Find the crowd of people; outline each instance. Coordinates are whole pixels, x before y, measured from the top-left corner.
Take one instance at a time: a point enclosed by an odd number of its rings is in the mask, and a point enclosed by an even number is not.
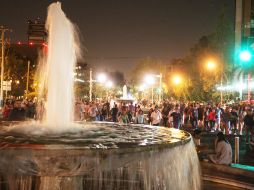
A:
[[[189,124],[193,129],[200,128],[210,132],[223,131],[226,135],[231,134],[235,134],[242,135],[244,129],[247,136],[247,143],[254,141],[254,114],[252,105],[242,104],[241,103],[230,105],[224,105],[212,103],[198,102],[188,102],[166,101],[160,104],[155,104],[145,105],[142,103],[97,101],[92,102],[79,100],[75,102],[74,109],[74,121],[106,121],[123,123],[148,124],[158,126],[173,127],[179,129]],[[2,110],[2,116],[3,120],[18,120],[33,119],[40,120],[43,116],[45,108],[43,101],[31,100],[23,100],[7,99]]]

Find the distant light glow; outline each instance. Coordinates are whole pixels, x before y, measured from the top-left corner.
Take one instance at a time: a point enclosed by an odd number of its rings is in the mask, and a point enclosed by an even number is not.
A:
[[[29,44],[31,47],[34,43],[33,42],[29,42]]]
[[[146,75],[145,80],[146,83],[150,85],[153,85],[155,83],[155,79],[153,75]]]
[[[102,73],[100,73],[99,75],[98,73],[97,80],[99,83],[105,83],[107,78],[106,74]]]
[[[207,65],[207,69],[210,70],[211,70],[215,69],[216,65],[217,64],[213,61],[212,60],[208,61]]]
[[[241,52],[239,56],[239,58],[243,61],[250,61],[251,57],[251,55],[249,51],[245,50]]]
[[[182,81],[182,80],[181,76],[177,75],[176,75],[174,76],[173,77],[173,82],[175,85],[179,85]]]

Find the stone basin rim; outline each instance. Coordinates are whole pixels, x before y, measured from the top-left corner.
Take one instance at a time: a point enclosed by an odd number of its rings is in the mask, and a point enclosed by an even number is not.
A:
[[[118,146],[120,144],[124,145],[124,147],[120,147],[112,148],[113,147],[102,148],[98,147],[94,148],[89,147],[85,145],[76,146],[72,144],[66,144],[59,142],[59,144],[49,144],[28,143],[18,144],[12,143],[13,146],[5,147],[0,147],[1,150],[12,149],[20,150],[21,149],[29,149],[40,150],[45,149],[45,150],[49,149],[54,150],[60,150],[64,149],[69,150],[67,149],[74,150],[88,150],[92,152],[95,151],[99,151],[103,152],[108,151],[112,152],[116,151],[120,149],[125,150],[130,150],[134,149],[142,151],[148,150],[148,151],[152,150],[157,149],[171,148],[183,145],[191,141],[192,137],[191,137],[190,133],[189,133],[185,131],[179,130],[180,133],[184,133],[184,137],[180,138],[176,138],[174,137],[171,139],[176,139],[179,141],[172,142],[168,141],[164,142],[154,143],[143,145],[141,145],[136,142],[118,142]],[[163,127],[153,127],[155,126],[136,124],[132,124],[122,125],[118,123],[108,122],[87,122],[85,123],[92,124],[97,124],[108,127],[121,126],[128,126],[126,127],[138,126],[151,129],[157,129],[170,130],[170,129]],[[19,124],[17,122],[7,122],[10,124],[14,123]],[[78,122],[76,123],[80,123],[82,122]],[[168,136],[171,137],[171,135]],[[18,122],[21,123],[23,122]]]

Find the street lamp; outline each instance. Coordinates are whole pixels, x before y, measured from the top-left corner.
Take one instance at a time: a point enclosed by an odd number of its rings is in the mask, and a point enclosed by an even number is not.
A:
[[[97,76],[97,80],[93,80],[93,75],[92,77],[93,73],[91,68],[90,70],[90,78],[88,82],[89,82],[89,99],[91,103],[92,99],[92,94],[93,82],[97,82],[106,84],[106,87],[111,88],[113,85],[114,84],[110,81],[106,82],[107,78],[107,75],[104,73],[99,73]]]
[[[153,85],[155,83],[155,79],[154,79],[153,75],[147,75],[145,78],[145,82],[150,85]]]
[[[105,84],[105,85],[107,89],[106,93],[107,99],[108,101],[109,93],[109,88],[110,90],[113,86],[113,82],[111,81],[107,81]]]
[[[215,61],[211,60],[210,59],[207,63],[207,65],[206,65],[208,70],[214,70],[216,66],[216,65]]]
[[[173,84],[178,85],[182,82],[182,77],[179,75],[175,75],[175,77],[174,75],[172,79],[173,83]]]
[[[151,85],[152,99],[152,104],[154,101],[154,96],[153,98],[154,95],[153,90],[154,92],[153,87],[153,86],[155,82],[154,76],[150,74],[151,75],[147,75],[145,78],[145,82],[150,85]]]
[[[216,66],[217,68],[217,63],[213,60],[209,60],[206,65],[207,70],[211,71],[215,70]],[[220,88],[220,101],[222,105],[223,99],[223,94],[222,90],[223,86],[223,70],[221,67],[220,77],[221,77],[220,86],[219,90]]]
[[[98,74],[97,78],[97,82],[102,83],[104,83],[105,82],[107,78],[106,74],[102,73]]]
[[[159,102],[161,102],[162,96],[162,73],[158,74],[160,75],[150,74],[145,77],[145,82],[150,85],[152,86],[152,103],[153,101],[153,86],[155,82],[155,77],[159,78]]]

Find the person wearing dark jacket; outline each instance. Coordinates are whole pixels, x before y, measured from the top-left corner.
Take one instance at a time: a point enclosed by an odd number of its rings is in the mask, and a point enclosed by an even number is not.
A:
[[[254,142],[253,138],[254,134],[254,121],[253,117],[254,117],[252,110],[248,109],[250,110],[247,110],[247,114],[245,116],[243,120],[244,120],[244,123],[246,131],[246,144],[249,144],[249,132],[251,133],[251,137],[250,139],[252,144]]]
[[[8,120],[13,121],[24,121],[26,118],[26,112],[24,108],[22,108],[21,103],[21,101],[20,100],[16,100],[14,103],[14,107],[11,111],[9,115],[9,116]]]
[[[118,110],[119,112],[117,105],[118,104],[115,104],[111,111],[112,113],[111,112],[112,116],[112,120],[113,122],[117,122]]]

